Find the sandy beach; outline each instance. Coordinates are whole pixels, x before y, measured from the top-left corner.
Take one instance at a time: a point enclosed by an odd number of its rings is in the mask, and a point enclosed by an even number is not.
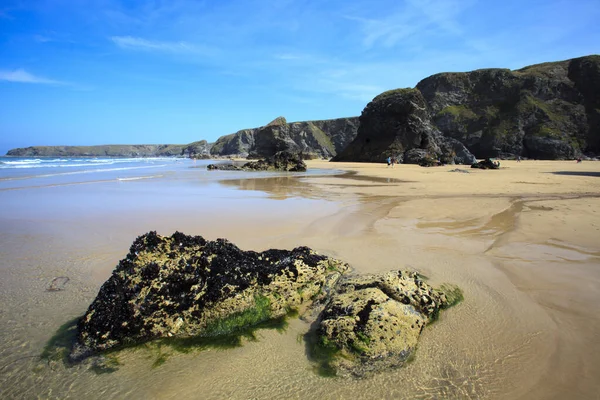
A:
[[[0,203],[5,208],[0,220],[0,398],[206,398],[441,399],[600,399],[600,382],[600,239],[600,163],[567,161],[501,161],[501,170],[476,170],[463,166],[424,168],[418,166],[308,161],[308,168],[347,171],[338,175],[306,176],[298,174],[256,178],[233,177],[207,182],[196,178],[192,168],[183,176],[166,174],[156,179],[0,191]],[[414,363],[362,380],[323,378],[315,373],[299,337],[309,329],[307,322],[292,320],[286,332],[260,331],[259,340],[235,349],[172,354],[164,365],[152,369],[151,354],[142,350],[122,350],[117,372],[96,375],[87,365],[70,366],[38,359],[45,345],[60,326],[83,313],[135,237],[152,229],[167,235],[177,230],[211,239],[225,237],[246,251],[305,245],[348,262],[357,273],[378,272],[401,268],[416,270],[429,277],[433,286],[447,281],[463,288],[465,301],[444,313],[439,321],[424,330]],[[56,276],[70,277],[64,291],[47,292],[47,285]]]

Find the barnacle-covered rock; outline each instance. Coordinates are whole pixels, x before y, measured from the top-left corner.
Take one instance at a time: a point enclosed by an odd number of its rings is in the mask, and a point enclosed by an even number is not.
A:
[[[324,362],[337,375],[364,376],[380,370],[404,364],[415,350],[420,334],[427,323],[436,319],[440,310],[448,307],[463,299],[459,289],[447,285],[437,290],[426,284],[416,272],[393,271],[383,274],[342,278],[338,285],[337,290],[321,315],[316,332],[317,336],[316,350],[331,356]]]
[[[128,255],[121,261],[101,288],[96,298],[78,324],[77,342],[71,354],[71,360],[78,360],[94,353],[129,344],[133,344],[164,337],[216,336],[229,334],[267,320],[283,316],[291,310],[297,310],[326,295],[348,266],[340,261],[319,255],[307,247],[301,247],[291,250],[243,251],[226,240],[207,241],[200,236],[190,236],[177,232],[169,237],[163,237],[153,231],[135,239]]]

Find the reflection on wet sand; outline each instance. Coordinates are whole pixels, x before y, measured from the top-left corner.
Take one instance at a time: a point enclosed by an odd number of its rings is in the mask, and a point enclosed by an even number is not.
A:
[[[365,187],[378,187],[389,186],[386,184],[401,184],[412,182],[395,178],[386,178],[362,176],[352,172],[348,172],[333,176],[330,175],[325,177],[313,176],[307,176],[299,174],[293,175],[270,177],[266,177],[255,179],[224,179],[218,182],[222,185],[230,187],[234,187],[241,190],[260,191],[268,193],[271,198],[281,200],[292,197],[320,198],[327,197],[319,187],[326,186],[334,186],[340,188]]]

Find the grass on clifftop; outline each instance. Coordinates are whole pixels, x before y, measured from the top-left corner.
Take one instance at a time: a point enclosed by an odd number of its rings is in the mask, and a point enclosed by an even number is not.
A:
[[[398,94],[402,95],[419,93],[420,94],[419,90],[415,88],[401,88],[397,89],[386,91],[376,96],[373,100],[374,101],[379,101],[391,96]]]

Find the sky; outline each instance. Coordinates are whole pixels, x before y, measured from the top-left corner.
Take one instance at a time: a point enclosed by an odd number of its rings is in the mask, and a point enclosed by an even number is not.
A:
[[[374,96],[389,89],[414,86],[422,79],[434,73],[496,67],[518,69],[528,65],[600,53],[600,2],[596,0],[362,0],[147,0],[1,0],[0,5],[0,155],[11,148],[38,145],[67,145],[188,143],[203,139],[210,141],[235,131],[264,125],[281,115],[289,122],[357,116]]]

